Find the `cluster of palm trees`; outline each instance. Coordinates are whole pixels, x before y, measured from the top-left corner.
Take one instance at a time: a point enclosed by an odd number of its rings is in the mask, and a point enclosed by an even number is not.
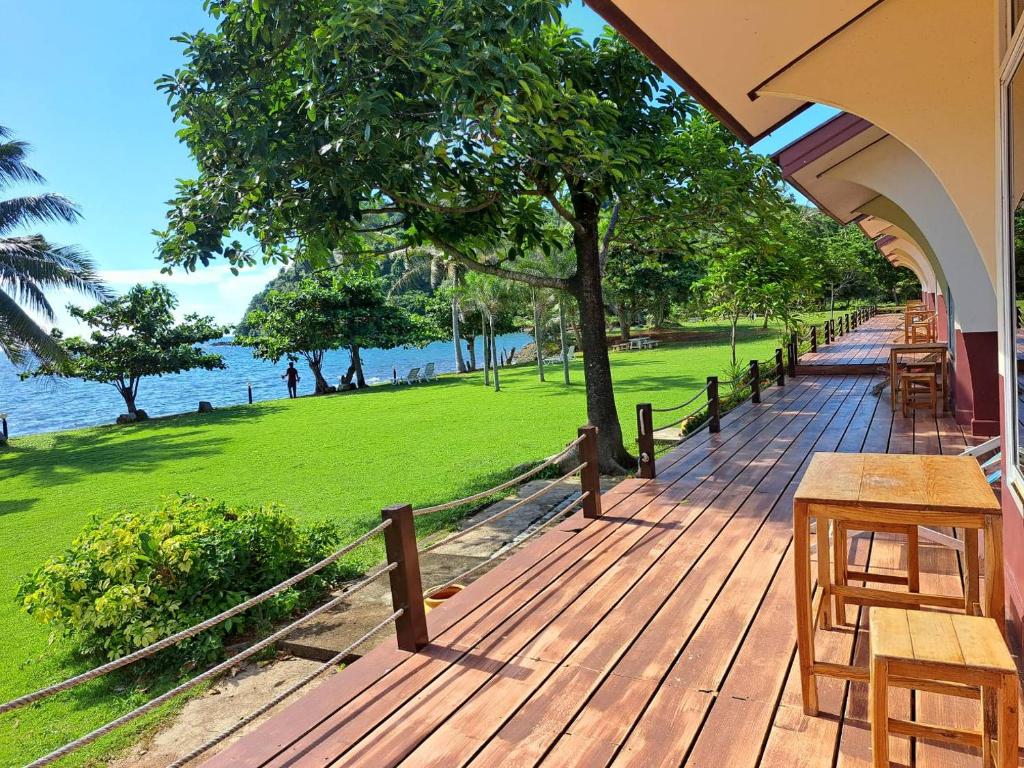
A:
[[[56,315],[47,293],[59,290],[69,290],[100,300],[108,298],[110,294],[98,275],[95,265],[87,255],[75,247],[51,243],[42,234],[24,234],[25,230],[40,224],[55,222],[76,222],[80,216],[78,209],[70,200],[58,194],[44,193],[22,195],[0,200],[0,353],[17,365],[25,364],[33,358],[40,360],[59,360],[61,351],[49,332],[39,322],[53,323]],[[15,140],[9,130],[0,125],[0,195],[23,185],[42,185],[46,179],[25,162],[30,147],[24,142]]]
[[[405,287],[417,279],[428,277],[432,289],[446,284],[451,290],[451,316],[453,348],[456,371],[465,372],[476,368],[475,350],[469,346],[470,359],[468,364],[462,350],[463,328],[468,310],[475,309],[480,316],[482,328],[484,384],[500,389],[500,360],[495,343],[497,319],[502,313],[514,312],[528,302],[532,308],[534,337],[537,353],[538,377],[545,381],[543,358],[546,320],[553,311],[558,314],[558,331],[564,382],[571,383],[568,354],[568,319],[573,315],[572,298],[567,292],[529,286],[483,273],[469,271],[437,251],[406,252],[397,266],[398,276],[393,289]],[[517,265],[522,271],[542,276],[567,277],[575,269],[575,256],[571,251],[563,250],[546,255],[538,253],[532,258],[518,260]]]

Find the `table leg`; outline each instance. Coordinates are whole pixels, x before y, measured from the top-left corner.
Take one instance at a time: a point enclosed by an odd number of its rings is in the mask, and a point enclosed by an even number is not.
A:
[[[908,588],[911,593],[920,593],[920,557],[919,530],[917,526],[910,526],[907,530],[907,568]]]
[[[869,715],[872,749],[872,762],[873,768],[889,768],[888,735],[888,669],[885,660],[872,658],[869,682]]]
[[[793,511],[794,537],[794,563],[796,619],[798,659],[804,708],[805,715],[814,716],[818,715],[818,705],[816,681],[811,670],[814,658],[814,634],[812,614],[810,570],[810,537],[808,511],[805,503],[795,502]],[[819,520],[819,527],[824,522]]]
[[[833,560],[834,564],[833,583],[840,586],[845,586],[847,581],[849,543],[846,526],[841,522],[836,521],[833,526]],[[833,618],[836,625],[847,625],[847,614],[845,600],[841,595],[837,594],[834,599],[835,613]]]
[[[1005,590],[1003,560],[1002,523],[1001,517],[986,514],[984,527],[985,537],[985,615],[994,619],[1005,637],[1006,633],[1005,618]]]
[[[816,533],[817,542],[818,588],[821,592],[819,607],[819,626],[825,630],[830,630],[832,626],[832,608],[831,577],[830,569],[831,567],[830,522],[827,518],[818,518]]]
[[[1002,680],[997,699],[998,703],[997,729],[999,749],[996,763],[1002,768],[1016,768],[1018,761],[1019,734],[1018,729],[1018,711],[1019,707],[1018,694],[1018,682],[1015,675],[1005,675]]]
[[[891,408],[895,413],[897,398],[897,381],[896,374],[897,366],[895,349],[890,351],[890,372]]]
[[[969,615],[981,615],[980,592],[979,540],[980,531],[970,528],[964,528],[965,557],[965,612]]]

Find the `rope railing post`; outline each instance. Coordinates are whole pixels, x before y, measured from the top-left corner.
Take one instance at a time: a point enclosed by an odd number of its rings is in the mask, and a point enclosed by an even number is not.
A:
[[[829,325],[829,333],[831,341],[834,343],[837,337],[836,334],[836,327],[834,318],[830,318],[828,321]]]
[[[716,433],[720,432],[720,409],[719,382],[717,376],[712,376],[707,378],[708,414],[708,428],[710,433]]]
[[[601,499],[598,433],[597,427],[590,425],[579,427],[578,435],[584,438],[579,447],[579,458],[583,466],[580,472],[581,491],[587,496],[583,502],[583,508],[584,518],[595,519],[601,517]],[[653,466],[653,451],[652,453],[652,468]]]
[[[761,403],[761,390],[759,362],[755,359],[750,361],[749,368],[749,375],[751,383],[751,388],[752,392],[751,399],[752,403],[757,404]]]
[[[830,325],[827,319],[823,324],[823,330],[824,344],[827,345],[831,343],[830,329]]]
[[[788,374],[791,378],[796,376],[796,368],[799,349],[799,344],[798,337],[796,332],[791,332],[789,344],[788,370]]]
[[[845,333],[848,335],[851,329],[850,326],[850,316],[847,312],[844,317],[845,327]]]
[[[782,349],[778,347],[775,352],[775,357],[776,377],[778,386],[785,386],[785,372]]]
[[[858,324],[857,319],[857,313],[855,310],[851,315],[851,330],[855,330]]]
[[[653,433],[653,420],[652,405],[648,403],[639,403],[636,407],[639,459],[639,477],[646,479],[652,479],[656,477],[655,452]]]
[[[385,508],[382,512],[382,519],[391,521],[391,525],[384,532],[385,545],[388,562],[397,566],[389,575],[394,611],[403,611],[395,620],[398,648],[404,651],[417,652],[429,643],[425,614],[423,591],[412,506],[405,504]]]
[[[816,354],[818,345],[817,326],[813,325],[810,330],[810,351]]]

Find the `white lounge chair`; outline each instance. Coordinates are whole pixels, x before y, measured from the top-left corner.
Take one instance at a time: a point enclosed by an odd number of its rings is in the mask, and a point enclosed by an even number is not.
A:
[[[426,364],[419,377],[419,382],[424,383],[436,380],[437,376],[435,372],[435,364],[432,362]]]
[[[419,382],[420,378],[420,368],[414,366],[404,378],[399,381],[400,384],[408,384],[410,385]]]
[[[543,365],[552,364],[560,364],[562,361],[562,356],[560,351],[558,354],[543,358]],[[571,346],[565,351],[569,360],[572,360],[575,354],[575,346]]]

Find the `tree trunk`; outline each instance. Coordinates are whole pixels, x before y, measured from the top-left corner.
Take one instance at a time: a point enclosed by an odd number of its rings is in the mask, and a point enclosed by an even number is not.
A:
[[[652,311],[652,318],[655,329],[661,329],[664,323],[665,315],[665,305],[659,301],[654,307]]]
[[[830,319],[834,319],[835,305],[835,290],[834,285],[830,285]]]
[[[463,357],[461,347],[460,318],[460,309],[457,296],[453,295],[451,305],[452,329],[456,371],[460,373],[466,372],[466,366]]]
[[[317,355],[312,357],[308,357],[307,360],[309,367],[314,376],[315,382],[315,394],[318,395],[326,394],[329,390],[329,385],[322,373],[322,355]]]
[[[617,311],[620,328],[621,339],[623,343],[629,342],[631,337],[631,327],[628,313],[626,305],[620,302],[617,306]]]
[[[541,308],[538,300],[537,291],[535,287],[531,292],[533,304],[534,334],[534,338],[537,351],[537,364],[539,380],[543,383],[545,380],[543,358],[543,341],[541,324],[542,320],[541,315]]]
[[[604,302],[602,292],[599,245],[599,205],[590,195],[573,191],[572,199],[575,218],[580,226],[572,231],[577,260],[577,272],[572,282],[573,290],[579,306],[581,325],[581,345],[583,352],[588,419],[590,424],[598,428],[599,460],[601,471],[608,473],[620,473],[637,465],[636,460],[625,448],[615,402],[608,349]]]
[[[118,391],[121,395],[125,402],[128,414],[137,414],[137,409],[135,391],[132,384],[125,385],[118,383],[116,387]]]
[[[350,383],[355,375],[357,388],[364,388],[368,385],[365,380],[363,369],[361,364],[360,349],[359,345],[351,345],[349,349],[350,353],[350,364],[343,378],[343,383],[346,385]]]
[[[483,325],[482,329],[483,351],[484,377],[485,386],[490,386],[490,366],[492,361],[486,317],[482,313],[481,316]]]
[[[477,369],[477,362],[475,346],[476,335],[470,335],[463,338],[464,341],[466,341],[469,361],[468,362],[468,371],[474,371]]]
[[[563,294],[558,297],[559,303],[559,325],[561,352],[563,367],[564,384],[570,384],[570,373],[567,342],[567,332],[564,302],[566,297]]]
[[[494,329],[494,323],[493,316],[489,317],[490,333],[490,339],[491,357],[492,361],[497,361],[497,356],[496,341]],[[494,387],[495,391],[500,391],[499,366],[495,363],[493,370],[494,380]]]
[[[732,365],[735,366],[737,362],[737,354],[736,350],[737,338],[737,328],[739,316],[738,314],[734,314],[731,318],[731,328],[730,341]]]
[[[765,311],[763,321],[762,328],[764,329],[768,329],[769,325],[769,312]]]

